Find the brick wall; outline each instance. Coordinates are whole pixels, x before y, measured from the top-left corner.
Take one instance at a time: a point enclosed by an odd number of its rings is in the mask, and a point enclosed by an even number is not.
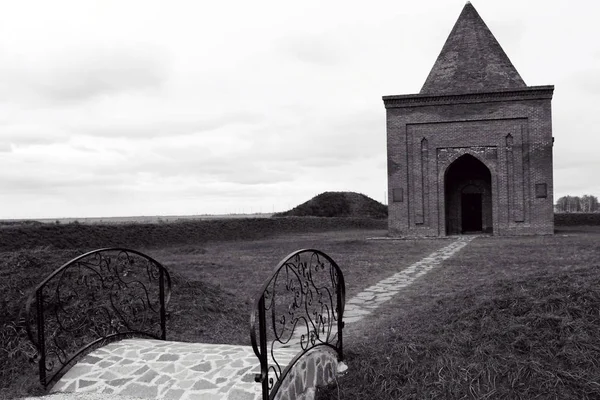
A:
[[[458,95],[409,95],[384,97],[387,114],[387,131],[389,214],[388,225],[390,235],[397,236],[443,236],[447,234],[447,218],[457,213],[456,205],[450,204],[452,210],[447,210],[445,174],[449,166],[461,156],[468,154],[481,162],[490,171],[492,230],[494,234],[553,234],[553,211],[551,102],[553,87],[545,86],[520,89]]]

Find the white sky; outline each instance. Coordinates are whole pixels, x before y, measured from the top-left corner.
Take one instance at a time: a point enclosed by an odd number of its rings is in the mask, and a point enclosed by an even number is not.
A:
[[[387,188],[385,111],[381,95],[418,93],[464,4],[464,0],[414,1],[312,1],[156,1],[96,0],[52,1],[0,0],[0,218],[92,217],[282,211],[325,191],[358,191],[383,202]],[[554,84],[553,115],[555,196],[593,194],[600,196],[600,23],[600,1],[473,0],[474,5],[529,86]]]

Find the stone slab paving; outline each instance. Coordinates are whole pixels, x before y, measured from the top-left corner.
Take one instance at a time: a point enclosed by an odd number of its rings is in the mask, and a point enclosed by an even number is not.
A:
[[[55,393],[38,397],[29,397],[19,399],[21,400],[88,400],[139,400],[142,398],[138,397],[112,394],[112,395],[102,393],[84,392],[57,392]]]
[[[261,385],[254,382],[254,375],[259,372],[258,360],[250,346],[220,345],[196,343],[174,342],[146,339],[127,339],[102,347],[87,355],[75,365],[56,383],[50,392],[91,392],[109,395],[122,395],[150,399],[192,400],[197,399],[213,400],[214,399],[249,400],[261,398]],[[293,349],[281,349],[277,351],[278,362],[289,363],[298,351]]]
[[[126,339],[100,348],[86,356],[68,371],[54,386],[48,399],[58,399],[83,398],[96,399],[95,394],[100,394],[107,398],[132,398],[188,400],[200,399],[211,400],[248,400],[261,398],[261,385],[254,382],[254,375],[259,372],[258,360],[250,346],[219,345],[196,343],[173,342],[144,339]],[[349,324],[358,321],[389,300],[403,288],[409,285],[466,246],[476,236],[462,236],[448,245],[397,273],[369,287],[346,302],[344,321]],[[292,340],[288,345],[277,346],[276,357],[283,369],[298,352],[296,340]],[[68,392],[74,392],[81,395],[76,397],[69,396]]]
[[[384,303],[388,301],[403,288],[410,285],[418,278],[422,276],[432,269],[438,266],[445,260],[449,258],[468,244],[468,243],[477,236],[461,236],[450,244],[424,258],[405,269],[369,287],[346,302],[344,314],[344,320],[346,324],[358,321],[368,315]]]
[[[461,236],[448,245],[440,249],[417,262],[405,269],[367,288],[350,299],[346,301],[344,315],[343,317],[345,324],[356,322],[368,315],[384,303],[388,301],[403,288],[410,285],[418,278],[422,276],[432,269],[438,266],[445,260],[449,258],[464,247],[477,236],[472,235],[470,236]],[[300,336],[303,332],[299,332],[291,339],[289,344],[278,346],[281,348],[286,348],[299,346]],[[386,237],[387,241],[396,239]]]

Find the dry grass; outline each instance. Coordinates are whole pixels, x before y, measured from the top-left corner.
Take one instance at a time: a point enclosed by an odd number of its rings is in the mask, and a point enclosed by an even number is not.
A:
[[[394,272],[401,266],[408,265],[447,243],[443,240],[397,241],[366,241],[365,237],[385,235],[385,231],[342,231],[308,234],[288,234],[255,241],[245,240],[218,242],[207,242],[196,245],[189,244],[166,247],[137,248],[163,263],[170,270],[173,280],[173,291],[168,314],[168,340],[250,345],[248,326],[252,299],[278,263],[286,255],[301,248],[318,248],[333,257],[344,271],[348,297]],[[42,394],[37,383],[37,365],[33,362],[34,350],[25,337],[19,314],[29,292],[48,274],[63,263],[84,252],[84,248],[60,250],[48,247],[0,253],[0,318],[0,363],[4,368],[0,369],[0,399]]]
[[[0,251],[13,251],[27,248],[32,249],[41,245],[61,249],[81,248],[91,250],[102,247],[120,247],[139,248],[192,245],[214,241],[227,241],[254,240],[288,234],[312,232],[385,229],[388,221],[369,218],[329,218],[307,217],[285,217],[283,218],[241,218],[198,220],[185,220],[166,223],[150,224],[144,223],[106,224],[82,224],[78,223],[60,224],[52,224],[29,221],[18,223],[0,224]]]
[[[463,398],[600,398],[600,335],[600,263],[600,227],[564,227],[553,237],[478,238],[443,265],[418,280],[376,313],[346,329],[345,351],[351,371],[335,386],[319,393],[320,398],[362,399]],[[385,231],[343,231],[305,234],[284,234],[259,240],[216,241],[182,245],[138,248],[165,264],[173,275],[173,295],[169,308],[168,339],[172,340],[249,345],[248,320],[252,298],[278,262],[288,253],[301,248],[317,248],[331,255],[345,272],[348,298],[448,243],[444,240],[369,241],[364,237],[385,235]],[[81,253],[83,249],[38,248],[33,250],[0,253],[0,366],[0,399],[42,393],[37,384],[36,365],[32,363],[33,349],[24,337],[19,321],[19,312],[29,291],[58,265]]]
[[[384,236],[386,231],[343,231],[279,236],[262,240],[230,242],[216,242],[203,244],[201,249],[193,246],[182,246],[148,250],[148,254],[160,261],[171,271],[179,272],[190,278],[214,285],[243,299],[252,298],[272,273],[276,265],[283,257],[296,250],[303,248],[316,248],[330,255],[343,270],[346,281],[346,298],[352,296],[365,288],[398,271],[399,267],[409,265],[431,252],[446,245],[449,241],[436,239],[422,240],[386,241],[364,240],[368,237]]]
[[[431,399],[465,398],[470,399],[585,399],[600,398],[600,238],[600,227],[590,228],[563,228],[557,235],[550,237],[477,238],[466,248],[415,283],[378,312],[348,329],[349,336],[345,342],[349,374],[339,380],[339,389],[333,386],[319,393],[319,399],[412,399],[416,398]]]

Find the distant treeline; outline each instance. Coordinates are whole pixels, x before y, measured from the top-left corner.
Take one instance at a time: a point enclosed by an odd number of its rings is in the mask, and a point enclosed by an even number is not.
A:
[[[556,201],[555,208],[555,212],[582,212],[587,213],[592,212],[596,212],[600,211],[599,201],[597,197],[592,195],[584,195],[580,197],[578,196],[565,196],[561,197]]]

